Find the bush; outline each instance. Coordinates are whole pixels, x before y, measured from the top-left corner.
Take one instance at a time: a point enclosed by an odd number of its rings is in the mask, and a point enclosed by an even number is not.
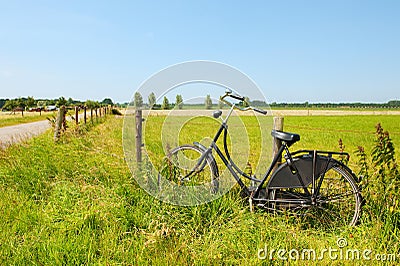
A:
[[[391,139],[388,131],[384,131],[380,123],[376,127],[374,146],[370,156],[367,155],[364,148],[360,146],[356,152],[358,159],[358,164],[360,167],[359,176],[361,177],[361,181],[365,203],[364,209],[366,216],[364,217],[372,221],[379,220],[385,224],[385,228],[389,228],[396,229],[400,228],[400,194],[400,176],[395,155],[395,148]]]

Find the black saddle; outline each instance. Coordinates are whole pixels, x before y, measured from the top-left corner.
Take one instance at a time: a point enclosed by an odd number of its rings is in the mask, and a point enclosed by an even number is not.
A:
[[[271,133],[271,134],[273,137],[286,142],[288,146],[290,146],[296,142],[300,140],[300,135],[298,134],[285,132],[276,130],[272,130]]]

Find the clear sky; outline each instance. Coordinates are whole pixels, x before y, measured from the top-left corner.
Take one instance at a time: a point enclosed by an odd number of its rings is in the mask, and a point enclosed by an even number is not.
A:
[[[125,1],[40,1],[0,0],[0,98],[11,98],[23,96],[33,96],[37,98],[55,98],[62,96],[83,100],[90,99],[101,100],[107,96],[118,102],[128,101],[139,85],[151,75],[170,65],[191,60],[210,60],[225,63],[237,68],[248,75],[259,85],[269,102],[386,102],[392,99],[400,99],[400,1],[395,0],[357,1],[344,0],[292,1]]]

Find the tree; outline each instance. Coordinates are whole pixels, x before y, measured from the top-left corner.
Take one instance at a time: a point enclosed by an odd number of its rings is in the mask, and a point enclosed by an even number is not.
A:
[[[3,108],[3,107],[7,101],[7,99],[0,99],[0,109]]]
[[[210,96],[209,93],[206,97],[205,102],[205,108],[208,109],[212,109],[212,101]]]
[[[102,100],[101,104],[104,105],[109,105],[113,106],[114,105],[112,100],[110,98],[106,98]]]
[[[85,106],[90,109],[94,109],[96,105],[96,103],[95,102],[91,100],[87,100],[85,103]]]
[[[247,97],[245,97],[244,101],[240,101],[239,103],[239,107],[240,106],[244,108],[249,107],[250,99]]]
[[[148,104],[150,109],[153,107],[156,102],[156,97],[154,93],[155,92],[151,92],[149,96],[148,97]]]
[[[143,99],[140,93],[139,92],[135,92],[134,97],[134,105],[136,109],[141,108],[143,105]]]
[[[26,106],[29,108],[31,108],[35,106],[36,104],[36,102],[33,97],[28,97],[26,101]]]
[[[182,96],[178,94],[177,96],[176,94],[176,106],[179,108],[177,109],[182,109],[183,107],[183,100]]]
[[[163,102],[161,108],[161,109],[166,110],[168,110],[170,108],[169,103],[169,101],[167,97],[165,96],[164,95]]]
[[[220,99],[218,102],[218,109],[222,109],[224,105],[224,101],[223,103]]]
[[[15,111],[13,110],[17,107],[17,103],[16,100],[12,99],[8,100],[6,100],[5,105],[4,103],[3,109],[11,111]]]
[[[245,107],[249,107],[250,106],[250,102],[251,102],[249,97],[246,96],[244,102]]]
[[[75,101],[70,97],[69,96],[67,103],[68,106],[73,106],[75,103]]]
[[[18,98],[17,103],[17,108],[18,106],[21,110],[22,117],[24,115],[24,111],[26,106],[26,101],[24,99],[20,98]]]
[[[67,105],[67,100],[62,96],[57,100],[56,105],[58,107],[60,107],[64,105],[64,106]]]

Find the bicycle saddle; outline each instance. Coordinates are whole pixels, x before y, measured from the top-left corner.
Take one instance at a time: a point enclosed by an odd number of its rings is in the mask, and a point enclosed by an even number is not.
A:
[[[300,135],[294,133],[290,133],[276,130],[272,130],[271,133],[271,135],[275,138],[279,139],[279,140],[287,142],[287,143],[289,146],[300,140]]]

